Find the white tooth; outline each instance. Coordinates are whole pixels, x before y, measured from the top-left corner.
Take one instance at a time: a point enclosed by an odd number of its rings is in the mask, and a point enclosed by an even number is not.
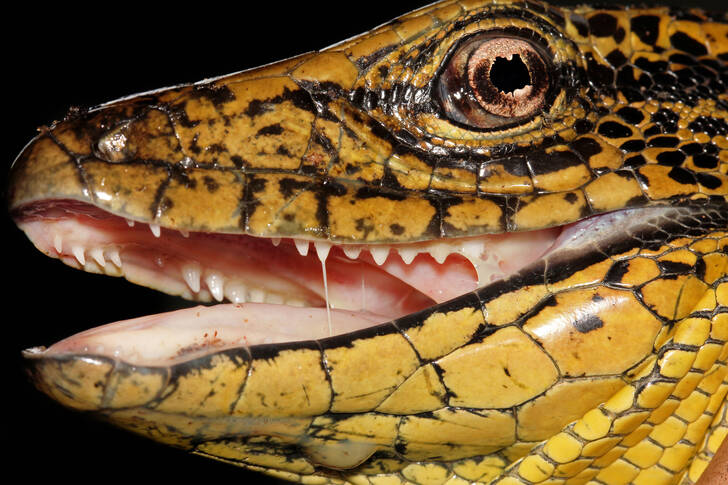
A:
[[[74,256],[82,266],[85,266],[85,258],[84,249],[82,246],[74,245],[76,246],[72,246],[71,251]]]
[[[103,273],[110,276],[123,276],[123,275],[122,271],[118,267],[111,263],[107,260],[106,265],[102,267]]]
[[[443,264],[447,258],[450,253],[448,246],[444,244],[435,244],[430,247],[430,253],[435,260],[439,264]]]
[[[314,243],[314,247],[316,251],[317,255],[321,262],[325,262],[327,258],[331,248],[331,244],[327,242],[316,241]]]
[[[370,253],[376,264],[381,265],[385,262],[388,256],[390,248],[385,246],[375,246],[370,248],[369,249]]]
[[[101,268],[105,267],[106,263],[103,253],[103,249],[99,247],[95,248],[94,248],[89,251],[90,256],[91,256]]]
[[[487,253],[484,252],[485,248],[483,242],[476,239],[477,240],[470,240],[462,241],[460,245],[459,252],[464,255],[469,259],[480,260],[484,261],[487,260]]]
[[[225,294],[229,300],[233,303],[242,303],[246,302],[246,295],[247,291],[246,286],[242,283],[238,281],[231,281],[225,285]]]
[[[126,218],[126,223],[127,223],[129,227],[134,227],[135,223],[133,220],[127,219]]]
[[[120,256],[119,249],[115,247],[111,247],[113,248],[107,249],[106,256],[111,260],[113,264],[119,268],[121,268],[122,264],[122,262]]]
[[[223,301],[224,278],[222,274],[214,271],[208,273],[205,279],[206,284],[210,292],[215,299],[219,302]]]
[[[159,225],[157,224],[151,223],[150,222],[149,227],[151,231],[155,237],[159,238],[161,233],[161,229]]]
[[[302,256],[306,256],[308,254],[309,246],[309,241],[306,240],[294,239],[294,242],[296,247],[298,251]]]
[[[348,258],[354,260],[358,259],[362,249],[360,246],[355,246],[345,245],[343,246],[342,247],[343,251]]]
[[[251,302],[257,303],[261,303],[264,302],[265,298],[265,293],[266,292],[261,289],[251,289],[249,293],[249,297]]]
[[[184,238],[189,238],[189,232],[185,230],[179,230],[179,231]]]
[[[475,269],[478,277],[478,285],[480,286],[494,280],[492,280],[492,273],[499,271],[496,260],[489,262],[489,255],[483,242],[476,239],[462,242],[459,251],[464,257],[468,259]],[[491,277],[487,278],[489,274]]]
[[[414,259],[418,254],[418,250],[415,248],[399,248],[398,251],[404,263],[408,265],[411,264]]]
[[[271,241],[273,245],[273,246],[278,247],[281,241],[281,238],[279,237],[273,237],[272,236]]]
[[[199,264],[194,262],[185,264],[182,268],[182,272],[183,278],[187,284],[194,293],[198,293],[200,290],[200,281],[201,269]]]
[[[62,253],[62,238],[59,233],[54,236],[54,247],[56,251],[58,254]]]

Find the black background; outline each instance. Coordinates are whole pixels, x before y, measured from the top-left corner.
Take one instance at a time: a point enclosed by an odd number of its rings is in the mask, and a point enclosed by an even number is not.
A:
[[[70,106],[87,107],[138,92],[184,83],[245,69],[324,47],[376,26],[420,5],[424,2],[363,0],[358,2],[261,2],[251,7],[247,2],[174,4],[111,2],[84,7],[64,5],[44,6],[30,2],[15,6],[15,13],[5,12],[2,30],[4,91],[0,103],[2,119],[2,158],[7,167],[40,126],[62,118]],[[262,484],[279,482],[227,465],[162,446],[64,409],[34,390],[25,377],[19,351],[30,346],[48,345],[71,334],[104,323],[178,308],[184,303],[119,279],[83,273],[44,256],[34,248],[3,212],[2,229],[4,289],[2,295],[2,377],[0,400],[5,408],[1,418],[4,449],[1,480],[16,483],[217,483]],[[694,2],[717,9],[724,0]],[[1,183],[5,191],[7,170],[3,168]]]

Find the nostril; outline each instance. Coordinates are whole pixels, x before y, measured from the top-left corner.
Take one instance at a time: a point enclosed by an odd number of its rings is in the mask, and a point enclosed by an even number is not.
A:
[[[112,163],[118,163],[126,161],[133,156],[133,150],[130,142],[128,133],[131,122],[126,122],[114,128],[99,138],[96,147],[96,153],[99,158]]]

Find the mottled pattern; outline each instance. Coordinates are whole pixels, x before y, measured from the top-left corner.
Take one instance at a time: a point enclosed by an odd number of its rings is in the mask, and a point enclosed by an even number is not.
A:
[[[548,227],[623,208],[670,204],[676,210],[632,232],[618,231],[588,251],[540,262],[509,278],[442,305],[369,330],[325,340],[227,351],[169,368],[139,368],[101,358],[38,360],[34,371],[39,387],[67,406],[99,412],[121,426],[198,453],[306,483],[404,484],[517,483],[694,483],[725,435],[728,344],[728,210],[728,25],[724,17],[666,9],[562,9],[534,1],[441,1],[328,50],[206,83],[154,93],[71,116],[42,133],[15,163],[10,198],[12,208],[49,197],[88,201],[124,217],[177,229],[330,239],[339,242],[387,243]],[[549,53],[552,77],[546,105],[536,115],[498,129],[480,130],[452,121],[433,95],[441,67],[460,40],[484,30],[527,39]],[[553,337],[554,321],[568,330]]]

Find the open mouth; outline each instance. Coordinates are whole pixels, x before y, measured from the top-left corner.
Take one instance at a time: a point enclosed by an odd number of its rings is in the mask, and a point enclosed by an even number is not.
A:
[[[508,277],[535,263],[559,253],[582,249],[611,233],[615,225],[640,225],[651,217],[659,216],[669,208],[632,209],[596,216],[572,224],[533,231],[397,245],[343,245],[289,238],[277,239],[230,234],[188,233],[122,218],[85,203],[68,200],[51,200],[24,206],[14,214],[19,225],[41,252],[85,271],[125,277],[128,281],[191,300],[214,304],[110,324],[83,332],[45,349],[34,349],[33,355],[85,354],[104,355],[136,365],[165,366],[233,347],[323,339],[376,326],[442,303]]]

